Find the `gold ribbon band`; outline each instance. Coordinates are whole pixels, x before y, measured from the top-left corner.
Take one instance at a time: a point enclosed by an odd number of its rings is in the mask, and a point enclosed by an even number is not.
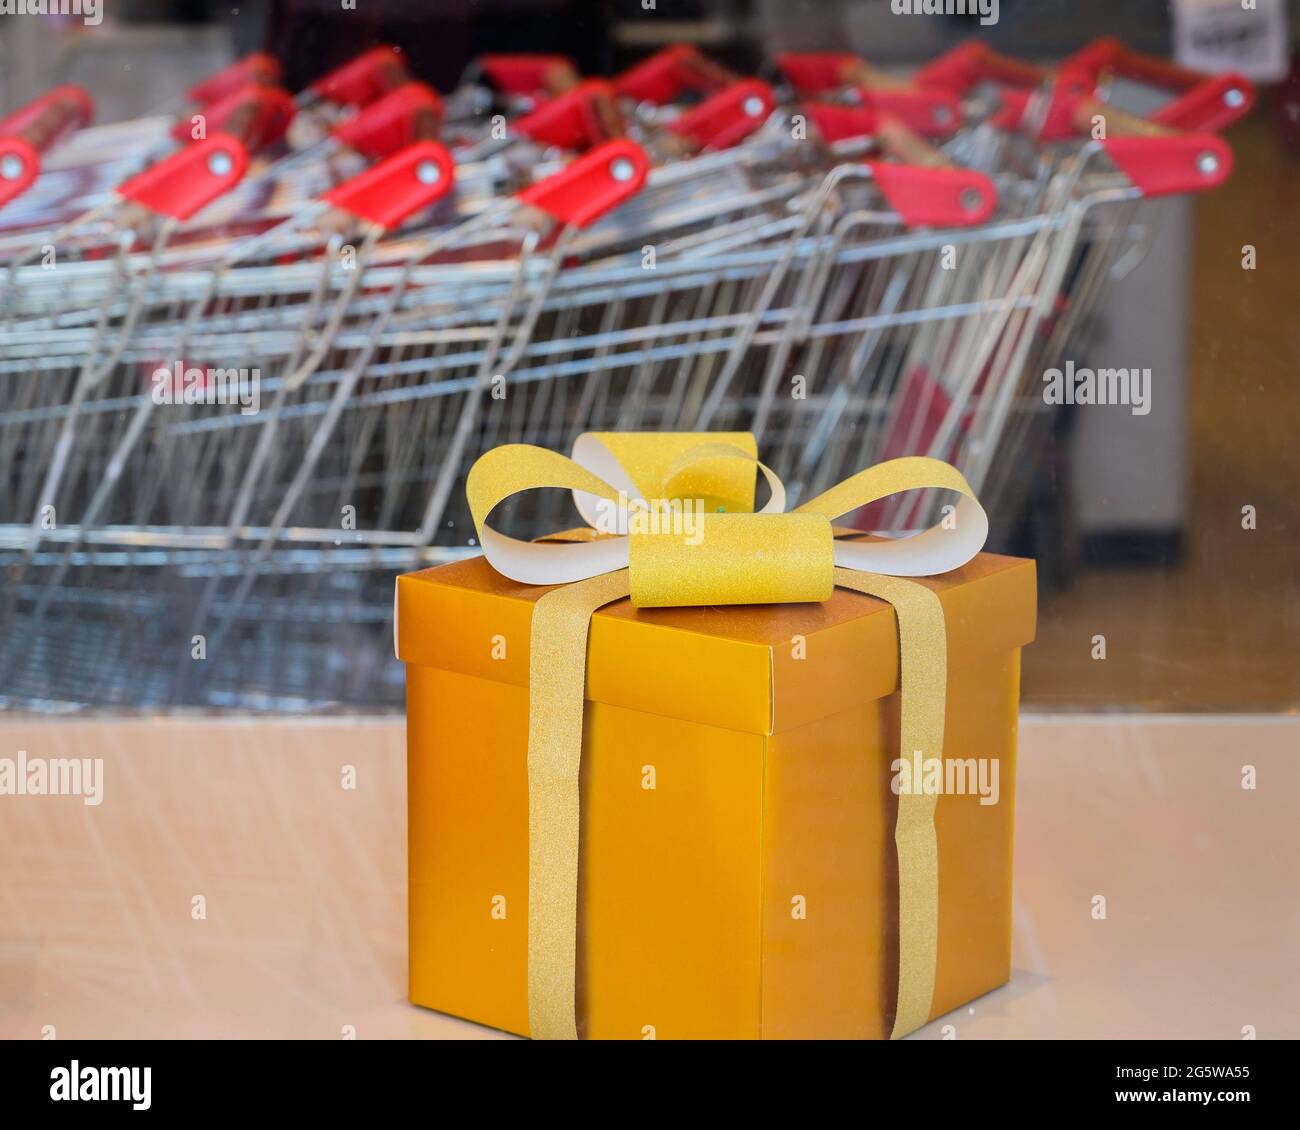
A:
[[[826,601],[833,587],[834,545],[829,518],[814,514],[699,514],[693,519],[679,508],[666,508],[659,521],[669,528],[632,533],[629,542],[630,596],[637,607],[691,606]]]
[[[530,635],[529,743],[527,757],[529,820],[528,950],[528,1007],[530,1036],[541,1039],[576,1039],[576,942],[580,812],[580,773],[588,627],[594,611],[628,594],[627,572],[614,572],[567,586],[543,595],[535,604]]]
[[[934,822],[938,795],[918,791],[899,795],[895,832],[898,874],[899,971],[896,1008],[891,1038],[895,1040],[924,1025],[930,1017],[937,966],[938,910],[938,850]],[[925,758],[942,756],[946,707],[947,659],[946,629],[942,606],[936,593],[917,582],[837,568],[835,584],[887,601],[895,610],[899,635],[901,704],[900,754],[910,757],[918,750]]]

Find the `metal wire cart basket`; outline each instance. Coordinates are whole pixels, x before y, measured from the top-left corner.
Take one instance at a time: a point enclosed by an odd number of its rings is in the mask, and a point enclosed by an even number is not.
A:
[[[1209,190],[1229,176],[1232,154],[1214,132],[1247,111],[1252,95],[1243,79],[1192,74],[1103,40],[1049,72],[969,45],[899,81],[848,55],[781,56],[779,85],[734,75],[685,47],[659,53],[613,81],[580,78],[562,58],[485,57],[446,98],[407,78],[398,55],[377,47],[294,98],[278,89],[273,61],[254,55],[192,89],[168,114],[97,128],[86,92],[62,86],[0,124],[0,702],[30,708],[225,706],[271,710],[395,704],[403,692],[389,641],[393,574],[474,551],[462,480],[476,455],[500,442],[529,442],[566,451],[583,431],[748,429],[798,501],[872,461],[920,453],[953,461],[1004,524],[1016,516],[1054,417],[1041,378],[1087,330],[1099,297],[1136,259],[1163,196]],[[1103,101],[1113,74],[1167,88],[1176,94],[1153,118],[1134,119]],[[856,524],[888,533],[925,523],[932,500],[923,497],[859,513]],[[510,521],[534,536],[572,523],[557,505],[528,499]]]

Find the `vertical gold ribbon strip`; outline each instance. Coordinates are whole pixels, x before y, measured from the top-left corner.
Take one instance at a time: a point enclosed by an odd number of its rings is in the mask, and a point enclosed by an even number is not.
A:
[[[528,953],[527,989],[530,1036],[536,1039],[576,1039],[577,910],[580,819],[580,776],[588,631],[592,614],[604,605],[628,595],[628,572],[621,570],[557,588],[536,601],[530,632],[529,730],[527,760],[529,820]]]
[[[937,966],[939,892],[937,835],[934,824],[937,796],[916,792],[899,795],[895,832],[898,872],[899,965],[897,1003],[891,1039],[897,1039],[923,1026],[930,1019]],[[944,613],[937,594],[919,583],[899,578],[835,568],[835,584],[887,601],[895,609],[899,635],[901,713],[900,756],[907,758],[920,750],[922,757],[942,756],[946,704],[947,652]]]
[[[530,634],[529,736],[527,761],[529,801],[528,999],[530,1035],[536,1039],[576,1039],[577,906],[580,822],[580,780],[587,643],[591,616],[602,606],[628,595],[629,573],[619,571],[558,588],[542,596],[535,605]],[[899,962],[897,1004],[891,1038],[897,1039],[923,1026],[930,1018],[937,963],[938,915],[938,849],[934,820],[937,797],[920,793],[900,794],[895,834],[899,882]],[[899,634],[901,706],[900,755],[941,756],[945,716],[947,649],[943,608],[935,592],[909,580],[836,568],[835,584],[887,601],[895,609]]]

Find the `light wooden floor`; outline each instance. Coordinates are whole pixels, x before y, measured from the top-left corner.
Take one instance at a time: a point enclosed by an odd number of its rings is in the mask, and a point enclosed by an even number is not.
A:
[[[287,720],[268,722],[157,719],[111,722],[0,721],[0,756],[104,758],[104,801],[95,808],[69,797],[0,797],[0,1038],[39,1038],[48,1026],[58,1038],[287,1037],[338,1039],[351,1026],[358,1038],[499,1038],[499,1034],[405,1003],[405,737],[400,719]],[[1049,716],[1022,719],[1017,803],[1014,974],[1011,984],[926,1027],[917,1038],[941,1038],[950,1024],[959,1038],[1238,1038],[1247,1024],[1262,1038],[1300,1037],[1300,985],[1292,968],[1300,945],[1300,837],[1293,804],[1300,791],[1300,718]],[[1242,763],[1256,766],[1258,789],[1240,788]],[[341,788],[343,767],[356,768],[356,790]],[[1091,915],[1097,894],[1108,900],[1104,921]],[[206,901],[206,918],[192,917],[195,895]]]
[[[1025,653],[1024,684],[1026,702],[1054,706],[1118,704],[1178,709],[1300,709],[1300,300],[1300,161],[1281,152],[1269,114],[1258,111],[1228,135],[1238,160],[1235,174],[1223,188],[1197,201],[1191,322],[1190,497],[1187,563],[1180,569],[1106,569],[1083,574],[1074,588],[1042,602],[1038,642]],[[1257,508],[1258,529],[1249,533],[1241,528],[1241,507],[1247,503]],[[1104,663],[1091,659],[1091,638],[1105,634],[1109,653]],[[1257,271],[1240,269],[1244,244],[1257,247]]]

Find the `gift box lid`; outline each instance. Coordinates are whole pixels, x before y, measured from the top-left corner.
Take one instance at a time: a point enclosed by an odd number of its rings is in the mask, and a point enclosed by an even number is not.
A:
[[[898,640],[894,610],[886,602],[838,588],[826,603],[637,609],[625,598],[594,614],[588,643],[587,700],[757,734],[772,735],[895,692],[898,682]],[[497,573],[482,556],[398,577],[396,594],[395,650],[402,661],[519,686],[528,686],[530,625],[533,603],[551,588],[517,583]],[[984,553],[950,574],[918,581],[939,594],[947,618],[949,663],[976,662],[1025,645],[1033,639],[1036,616],[1036,585],[1034,561]]]

